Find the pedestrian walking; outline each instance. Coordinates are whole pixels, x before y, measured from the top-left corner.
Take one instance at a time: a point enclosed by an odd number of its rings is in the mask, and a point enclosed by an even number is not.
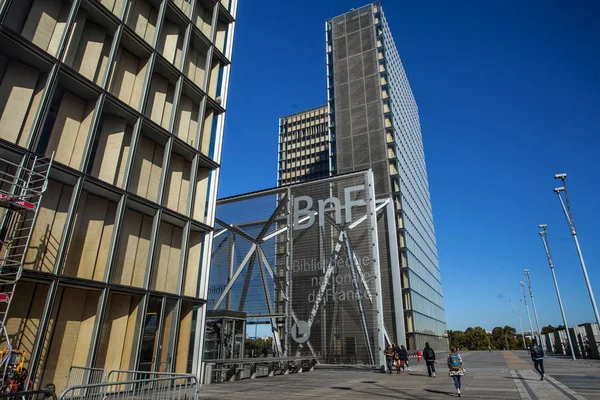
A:
[[[447,361],[449,370],[449,376],[453,378],[455,387],[457,391],[458,397],[461,397],[461,377],[466,375],[467,371],[463,366],[463,362],[462,358],[455,347],[452,347]]]
[[[393,348],[388,344],[385,349],[384,354],[386,358],[386,364],[389,374],[392,374],[392,368],[395,354]]]
[[[425,360],[429,377],[435,377],[436,373],[435,369],[436,359],[434,350],[430,347],[429,342],[425,342],[425,347],[423,351],[423,357]]]
[[[392,343],[392,347],[394,354],[394,359],[393,363],[396,368],[396,373],[399,374],[401,373],[401,369],[403,369],[404,368],[403,363],[400,359],[400,350],[396,343]]]
[[[492,349],[491,345],[488,345],[488,350],[491,354]]]
[[[534,362],[534,367],[541,376],[541,381],[543,381],[545,373],[543,361],[544,361],[544,352],[542,348],[538,344],[536,339],[533,339],[533,343],[531,349],[531,357]]]
[[[399,358],[403,363],[402,369],[410,370],[410,367],[408,363],[408,353],[405,346],[403,345],[400,346],[399,354]]]

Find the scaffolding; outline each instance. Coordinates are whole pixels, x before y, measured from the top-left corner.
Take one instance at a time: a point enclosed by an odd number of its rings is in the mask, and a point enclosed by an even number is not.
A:
[[[4,349],[0,353],[0,368],[1,380],[0,392],[16,392],[31,389],[27,383],[27,372],[23,367],[26,355],[21,351],[12,349],[7,327],[9,312],[14,297],[17,284],[23,273],[24,265],[30,242],[33,229],[35,225],[43,195],[47,187],[49,174],[54,158],[54,153],[50,156],[38,156],[26,157],[18,164],[4,159],[0,160],[7,168],[0,172],[0,207],[4,210],[1,217],[0,246],[0,343],[6,342]]]

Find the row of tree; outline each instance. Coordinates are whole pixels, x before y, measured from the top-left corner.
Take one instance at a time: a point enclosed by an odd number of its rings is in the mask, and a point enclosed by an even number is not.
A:
[[[481,327],[470,327],[463,331],[455,331],[447,330],[450,346],[459,348],[463,350],[487,350],[490,345],[493,350],[521,350],[524,348],[522,335],[517,333],[516,329],[510,326],[496,327],[489,333]],[[565,328],[562,324],[557,327],[549,325],[541,329],[542,334],[551,333]],[[531,343],[531,338],[526,335],[525,340],[528,347]]]

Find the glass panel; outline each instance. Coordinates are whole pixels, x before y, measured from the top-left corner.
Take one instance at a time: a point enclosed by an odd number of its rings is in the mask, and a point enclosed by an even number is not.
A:
[[[183,13],[187,16],[189,16],[191,9],[191,0],[174,0],[175,5],[180,8]]]
[[[183,233],[183,229],[163,221],[159,229],[157,248],[157,252],[152,277],[151,288],[158,291],[173,293],[177,293],[179,276],[179,272],[181,261],[181,246]]]
[[[127,24],[141,37],[147,42],[152,45],[153,44],[157,21],[158,13],[158,9],[151,6],[149,2],[145,0],[136,0],[132,2],[129,14],[127,18]]]
[[[40,322],[48,293],[48,285],[32,282],[28,282],[21,280],[18,284],[15,292],[15,296],[10,309],[7,321],[6,326],[12,348],[24,352],[24,368],[29,369],[30,358],[38,331]]]
[[[143,332],[141,351],[139,361],[138,370],[143,371],[152,371],[153,369],[157,338],[161,311],[162,299],[155,297],[151,297],[149,301],[144,323]]]
[[[203,222],[205,221],[206,213],[208,202],[207,202],[210,177],[211,171],[205,168],[199,168],[196,183],[196,189],[193,213],[193,218],[198,221]]]
[[[47,189],[43,196],[36,223],[31,235],[30,244],[25,260],[25,268],[45,272],[53,272],[55,266],[57,262],[58,252],[62,238],[65,223],[68,210],[72,195],[73,187],[61,183],[50,178]],[[33,213],[27,213],[25,219],[33,218]],[[17,244],[25,244],[20,242]]]
[[[181,64],[183,52],[184,30],[180,29],[179,25],[166,18],[161,29],[160,40],[158,48],[163,56],[172,64],[177,68],[181,68]]]
[[[182,140],[194,147],[197,147],[198,126],[200,105],[191,98],[185,95],[182,95],[180,101],[179,109],[177,115],[178,122],[177,126],[176,135]]]
[[[174,366],[173,364],[174,360],[173,353],[174,352],[175,330],[178,322],[175,319],[177,300],[171,299],[167,299],[166,303],[163,326],[163,331],[161,343],[159,349],[159,357],[157,370],[161,372],[172,372]]]
[[[192,232],[190,234],[187,264],[184,282],[183,294],[186,296],[197,297],[198,293],[198,284],[201,271],[200,267],[203,247],[203,238],[204,234],[200,232]]]
[[[115,186],[123,187],[125,171],[130,149],[133,129],[124,119],[107,115],[102,118],[102,126],[94,144],[90,174],[95,177]]]
[[[140,309],[142,302],[142,297],[140,296],[111,293],[109,296],[106,311],[106,315],[102,327],[99,344],[98,353],[95,366],[99,368],[103,368],[107,371],[119,369],[131,370],[135,369],[135,357],[138,339],[141,326],[141,316]]]
[[[245,339],[244,324],[244,320],[235,320],[234,336],[233,347],[233,358],[243,358],[244,352],[244,343]]]
[[[195,24],[206,37],[209,38],[211,37],[212,21],[212,10],[207,9],[202,3],[198,1],[196,7],[196,11]]]
[[[152,201],[156,201],[158,197],[161,178],[163,165],[164,151],[164,146],[155,142],[147,137],[142,135],[139,140],[136,158],[131,173],[131,177],[130,190],[135,193]]]
[[[212,65],[208,90],[208,95],[212,98],[220,102],[221,90],[221,85],[223,68],[222,64],[218,61],[213,61]]]
[[[46,73],[10,58],[0,57],[0,69],[2,73],[2,79],[0,85],[0,138],[17,144],[23,147],[27,146],[35,118],[40,106],[47,77]]]
[[[112,44],[114,32],[106,28],[105,24],[95,18],[85,8],[85,4],[80,8],[75,19],[74,26],[67,45],[67,49],[63,61],[89,80],[101,85],[103,82],[108,65],[110,51]]]
[[[190,373],[192,369],[196,319],[197,312],[194,305],[188,302],[183,302],[179,320],[179,335],[176,353],[175,370],[174,372],[186,373]]]
[[[200,151],[207,156],[212,157],[211,150],[213,146],[214,139],[213,136],[213,132],[216,131],[213,127],[216,122],[215,113],[213,109],[207,107],[205,113],[203,126],[202,130],[202,134]]]
[[[159,125],[166,129],[170,129],[170,124],[174,98],[175,88],[168,80],[159,75],[154,74],[151,81],[150,90],[148,97],[146,111],[146,116]]]
[[[217,26],[215,42],[216,47],[222,52],[224,53],[225,47],[228,28],[228,24],[225,22],[218,21]]]
[[[124,219],[116,261],[113,267],[111,282],[128,286],[143,287],[146,277],[150,239],[152,230],[153,218],[135,211],[129,209],[125,211]]]
[[[148,57],[139,58],[120,45],[116,59],[116,67],[111,79],[110,92],[121,100],[135,109],[140,111],[140,103],[148,62]]]
[[[167,182],[168,191],[166,194],[164,202],[167,207],[182,214],[187,215],[187,207],[189,202],[190,184],[190,179],[192,163],[186,160],[180,155],[173,153],[171,157],[168,174],[168,184]]]
[[[198,36],[193,36],[188,51],[186,75],[199,87],[204,89],[204,81],[206,70],[208,47],[204,41],[200,40]],[[199,4],[198,7],[202,7]]]
[[[59,288],[50,325],[48,347],[44,346],[43,351],[45,355],[40,364],[41,385],[53,382],[58,392],[62,391],[65,387],[67,374],[71,366],[87,366],[89,350],[93,347],[91,342],[97,312],[97,308],[100,292],[96,291],[83,290],[67,287]]]
[[[122,14],[127,0],[100,0],[101,4],[102,4],[114,14],[118,17],[121,17]]]
[[[113,230],[118,204],[84,191],[81,196],[76,215],[76,221],[68,252],[63,274],[87,279],[104,280]]]
[[[6,20],[9,27],[18,32],[25,38],[51,55],[56,56],[64,34],[71,7],[71,1],[51,0],[22,0],[12,2]]]
[[[52,102],[39,145],[39,151],[48,156],[55,152],[55,160],[76,169],[80,169],[84,157],[84,153],[89,135],[92,121],[96,107],[95,101],[88,101],[66,90],[59,89]]]

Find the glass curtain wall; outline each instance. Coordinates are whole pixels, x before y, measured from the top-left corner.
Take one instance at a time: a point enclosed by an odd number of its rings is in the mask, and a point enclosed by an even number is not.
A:
[[[216,198],[216,186],[209,183],[218,170],[236,7],[236,1],[195,0],[19,0],[5,3],[0,16],[0,158],[16,163],[27,162],[34,154],[55,156],[54,163],[25,258],[25,272],[19,282],[7,322],[12,346],[25,352],[25,365],[36,388],[53,382],[62,391],[70,366],[198,373],[195,355],[201,350],[196,324],[205,301],[202,260],[211,226],[209,209]],[[9,165],[0,161],[0,171],[12,170]],[[2,241],[8,234],[2,225]]]

